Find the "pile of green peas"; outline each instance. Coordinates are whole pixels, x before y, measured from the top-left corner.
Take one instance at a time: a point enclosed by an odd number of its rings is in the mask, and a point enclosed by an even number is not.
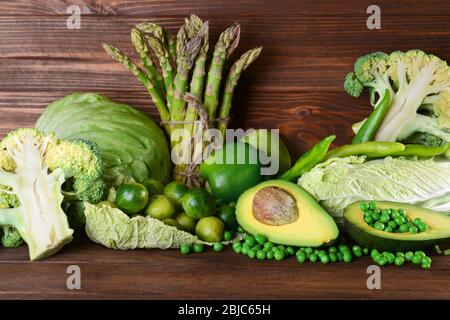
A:
[[[204,251],[204,245],[199,243],[195,243],[197,244],[189,245],[185,244],[180,246],[180,250],[179,248],[181,254],[185,255],[189,254],[193,252],[196,253],[200,253]],[[217,242],[213,243],[213,250],[217,252],[221,252],[224,248],[224,244],[221,242]],[[223,241],[229,241],[234,237],[234,233],[231,231],[225,231],[223,235]]]
[[[401,252],[396,252],[395,254],[391,252],[384,251],[380,253],[377,249],[372,249],[370,254],[372,258],[375,263],[381,266],[388,264],[394,264],[397,266],[403,266],[406,262],[410,262],[416,265],[420,264],[423,269],[430,269],[432,260],[422,251],[414,251],[416,252],[409,251],[405,253]]]
[[[408,216],[405,209],[402,208],[398,209],[379,209],[374,201],[367,202],[369,203],[363,202],[360,205],[360,209],[364,214],[364,219],[367,224],[376,229],[382,231],[396,233],[418,233],[427,231],[428,227],[420,218],[416,218],[413,222]]]

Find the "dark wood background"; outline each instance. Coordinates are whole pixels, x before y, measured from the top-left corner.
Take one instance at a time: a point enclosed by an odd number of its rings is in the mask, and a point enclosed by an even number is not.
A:
[[[264,49],[261,56],[242,77],[234,103],[233,126],[246,128],[279,128],[293,156],[297,156],[318,140],[329,134],[337,134],[336,144],[343,144],[351,139],[350,125],[370,113],[367,96],[354,100],[342,90],[343,79],[357,57],[373,50],[393,51],[420,48],[450,61],[450,4],[447,0],[427,1],[376,1],[381,8],[381,30],[367,30],[366,25],[366,9],[374,1],[292,0],[265,1],[259,0],[232,1],[214,0],[107,1],[77,0],[58,1],[44,0],[0,0],[0,137],[15,127],[32,126],[47,104],[74,91],[94,91],[134,106],[156,116],[152,102],[145,91],[128,72],[108,57],[100,46],[103,41],[113,43],[135,57],[129,38],[130,27],[137,22],[153,20],[175,32],[185,16],[193,13],[210,22],[213,40],[225,28],[236,20],[242,25],[242,36],[238,54],[252,47],[262,45]],[[259,263],[231,253],[208,253],[183,257],[172,251],[143,251],[121,252],[106,249],[86,241],[76,241],[52,258],[30,264],[25,247],[8,250],[0,248],[0,298],[178,298],[185,299],[208,298],[385,298],[450,298],[450,258],[433,257],[432,270],[424,271],[414,266],[382,268],[382,290],[368,290],[366,286],[368,258],[354,263],[329,265],[307,264],[300,266],[292,259],[281,263],[269,262]],[[66,286],[66,267],[72,264],[80,265],[82,272],[82,289],[70,291]],[[73,3],[82,7],[81,30],[66,29],[66,8]]]

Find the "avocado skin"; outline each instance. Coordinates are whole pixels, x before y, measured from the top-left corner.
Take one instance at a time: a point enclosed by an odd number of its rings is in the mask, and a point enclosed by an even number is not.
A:
[[[441,244],[450,244],[450,236],[444,236],[440,238],[428,239],[413,239],[420,235],[423,237],[420,233],[416,234],[399,234],[399,239],[393,239],[391,238],[398,234],[393,234],[386,233],[392,237],[390,238],[381,237],[382,232],[374,229],[373,233],[364,230],[355,223],[349,220],[350,215],[360,214],[363,215],[359,208],[361,201],[352,204],[344,210],[344,227],[347,234],[356,242],[360,245],[373,249],[376,249],[386,251],[405,251],[425,249],[426,248]],[[391,208],[406,208],[407,212],[416,209],[415,214],[418,215],[425,220],[433,218],[426,212],[431,212],[431,210],[407,204],[390,202],[376,201],[377,205],[381,204]],[[437,212],[432,213],[440,216],[440,219],[445,218],[449,218],[449,227],[450,225],[450,217],[449,217]],[[363,219],[361,223],[366,223]],[[380,235],[372,234],[374,233],[379,233]],[[450,228],[447,233],[450,234]],[[433,231],[424,231],[430,233]],[[365,224],[363,227],[368,228]]]

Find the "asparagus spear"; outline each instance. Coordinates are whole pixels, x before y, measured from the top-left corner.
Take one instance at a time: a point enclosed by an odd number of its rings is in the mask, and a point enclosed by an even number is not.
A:
[[[199,52],[202,41],[202,37],[198,36],[190,40],[186,44],[178,54],[180,63],[179,62],[177,69],[177,73],[174,82],[173,102],[172,106],[171,119],[174,121],[183,121],[185,118],[185,103],[184,96],[186,92],[189,73],[192,68],[194,62]]]
[[[216,45],[210,67],[208,72],[204,102],[204,104],[208,112],[210,119],[214,119],[219,102],[219,93],[223,67],[226,60],[236,48],[238,44],[240,36],[240,25],[234,24],[222,33]]]
[[[134,46],[136,50],[140,57],[144,67],[147,71],[149,79],[153,82],[156,88],[163,97],[165,95],[165,91],[163,79],[159,73],[151,58],[150,54],[149,49],[140,31],[136,28],[131,28],[131,39]]]
[[[197,16],[193,14],[192,14],[189,19],[187,17],[185,20],[186,31],[188,39],[191,39],[198,35],[199,32],[203,24],[202,20]]]
[[[180,60],[181,59],[180,54],[186,44],[188,40],[188,37],[186,28],[186,24],[185,24],[181,26],[177,34],[176,41],[176,46],[177,56],[176,61],[177,67],[180,63],[179,59]]]
[[[168,49],[161,40],[156,37],[152,35],[147,35],[146,38],[150,47],[154,50],[155,54],[159,60],[160,65],[162,72],[165,86],[167,94],[167,100],[169,104],[169,111],[171,107],[171,94],[172,86],[174,82],[174,72],[171,61],[170,56]]]
[[[209,23],[207,20],[202,26],[198,34],[201,37],[202,41],[201,47],[194,66],[192,74],[192,78],[190,84],[190,95],[201,101],[203,90],[205,76],[205,72],[207,55],[209,48]],[[197,120],[198,114],[195,108],[192,103],[188,103],[185,121],[190,122]],[[193,127],[193,123],[186,123],[185,128],[188,132],[192,132]]]
[[[166,121],[170,120],[170,116],[168,111],[164,100],[156,89],[154,85],[148,77],[146,73],[142,70],[135,64],[117,48],[111,45],[103,43],[102,45],[106,52],[113,58],[119,62],[127,69],[131,71],[135,76],[144,86],[150,94],[154,103],[160,114],[161,120]]]
[[[177,59],[177,53],[176,42],[173,36],[169,31],[164,29],[164,37],[169,49],[170,54],[171,54],[172,60],[175,64],[175,62]]]
[[[225,83],[219,113],[219,119],[225,120],[229,115],[232,103],[233,94],[238,81],[243,71],[247,69],[251,63],[257,59],[261,52],[262,47],[258,47],[250,50],[243,54],[233,65],[230,70]],[[227,127],[227,121],[220,121],[218,125],[222,135],[225,139],[225,131]]]

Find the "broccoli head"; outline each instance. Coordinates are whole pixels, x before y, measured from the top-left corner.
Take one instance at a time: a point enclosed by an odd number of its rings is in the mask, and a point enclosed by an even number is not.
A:
[[[31,260],[41,259],[53,254],[72,239],[73,230],[69,226],[67,217],[62,208],[63,201],[76,202],[85,201],[94,203],[101,200],[105,192],[105,186],[102,180],[102,164],[101,159],[95,146],[85,141],[78,140],[74,141],[62,140],[57,139],[54,135],[40,132],[34,129],[18,129],[9,133],[0,143],[1,160],[0,165],[0,226],[3,226],[3,233],[12,235],[15,228],[22,239],[27,243]]]
[[[417,132],[424,134],[420,140],[425,143],[429,142],[434,143],[440,139],[446,143],[450,142],[450,68],[446,62],[435,56],[419,50],[411,50],[406,52],[396,51],[389,54],[377,52],[366,55],[360,58],[355,62],[354,71],[347,76],[344,83],[345,90],[352,96],[359,96],[357,83],[370,90],[371,102],[376,108],[386,89],[391,92],[390,107],[382,123],[375,136],[375,140],[382,141],[404,141]],[[361,126],[360,123],[352,127],[355,131]],[[378,96],[378,101],[374,98]],[[425,134],[427,138],[423,139]]]

